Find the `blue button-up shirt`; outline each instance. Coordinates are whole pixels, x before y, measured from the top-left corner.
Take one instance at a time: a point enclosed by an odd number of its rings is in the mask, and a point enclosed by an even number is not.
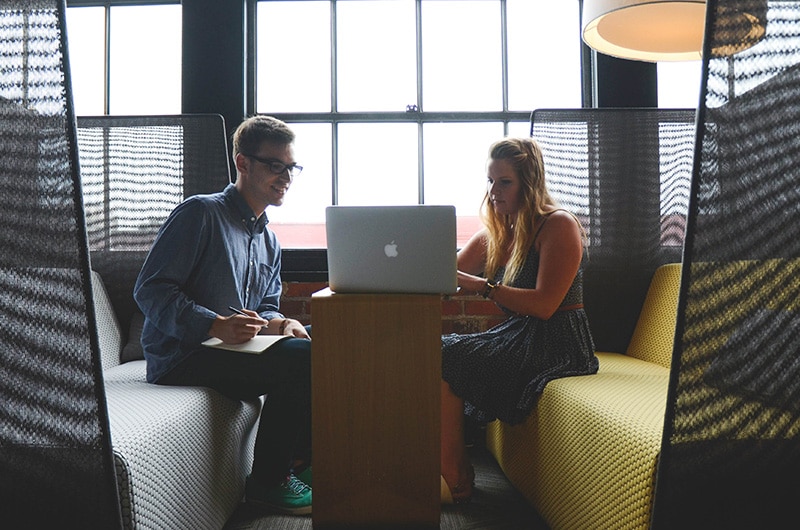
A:
[[[190,197],[174,209],[159,231],[136,282],[133,296],[146,317],[142,334],[142,345],[147,365],[147,381],[155,382],[198,348],[201,342],[209,338],[208,332],[217,315],[230,315],[229,306],[257,311],[264,319],[283,318],[278,308],[281,292],[280,267],[280,246],[274,233],[268,229],[266,212],[257,217],[232,183],[220,193]]]

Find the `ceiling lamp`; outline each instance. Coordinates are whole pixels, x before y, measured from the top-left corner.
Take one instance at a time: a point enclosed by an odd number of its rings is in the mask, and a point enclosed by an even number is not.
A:
[[[584,0],[582,17],[583,23],[583,39],[592,48],[602,53],[620,58],[654,62],[667,61],[700,60],[702,54],[706,9],[706,0]],[[724,28],[723,42],[716,42],[711,52],[715,55],[729,55],[750,47],[764,37],[766,2],[759,0],[746,0],[742,2],[731,2],[732,7],[719,6],[717,15],[720,28]]]

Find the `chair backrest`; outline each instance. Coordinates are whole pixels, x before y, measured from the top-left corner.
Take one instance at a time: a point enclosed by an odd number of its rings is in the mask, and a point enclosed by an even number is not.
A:
[[[681,261],[690,187],[695,133],[695,109],[622,108],[582,109],[541,109],[533,112],[531,118],[531,136],[536,139],[543,151],[548,188],[558,201],[581,219],[589,239],[587,258],[584,269],[584,302],[598,351],[624,352],[629,343],[654,271],[662,264]]]
[[[91,276],[94,306],[98,331],[100,356],[102,369],[105,370],[121,363],[121,354],[123,346],[123,334],[102,278],[97,271],[92,271]]]
[[[683,264],[675,346],[653,514],[653,528],[778,528],[795,519],[800,489],[800,213],[800,1],[708,0],[703,68],[692,191]]]
[[[128,333],[128,326],[136,309],[132,293],[135,279],[159,229],[175,206],[189,196],[221,191],[231,180],[225,124],[222,116],[214,114],[193,114],[193,115],[77,117],[78,142],[87,230],[93,268],[101,274],[124,334]]]
[[[0,511],[3,522],[33,528],[122,528],[97,336],[77,156],[75,124],[66,51],[64,0],[0,0],[0,231],[0,447]]]

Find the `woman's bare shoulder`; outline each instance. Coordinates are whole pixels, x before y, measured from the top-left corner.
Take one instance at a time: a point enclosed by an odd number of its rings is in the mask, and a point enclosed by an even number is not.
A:
[[[544,217],[547,221],[547,223],[554,222],[554,224],[559,224],[570,223],[577,226],[579,222],[576,216],[568,210],[558,208],[550,210],[544,214]]]
[[[562,237],[566,234],[576,235],[580,238],[581,228],[578,220],[574,215],[568,211],[563,209],[553,209],[545,214],[539,221],[538,229],[540,227],[539,238],[546,237],[552,235]]]

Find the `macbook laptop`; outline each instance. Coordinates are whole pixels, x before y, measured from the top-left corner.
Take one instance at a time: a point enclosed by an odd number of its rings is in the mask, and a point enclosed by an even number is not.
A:
[[[327,255],[330,287],[332,291],[342,293],[402,293],[441,294],[454,293],[457,288],[456,255],[456,215],[454,206],[436,205],[415,205],[411,206],[329,206],[326,211]]]

